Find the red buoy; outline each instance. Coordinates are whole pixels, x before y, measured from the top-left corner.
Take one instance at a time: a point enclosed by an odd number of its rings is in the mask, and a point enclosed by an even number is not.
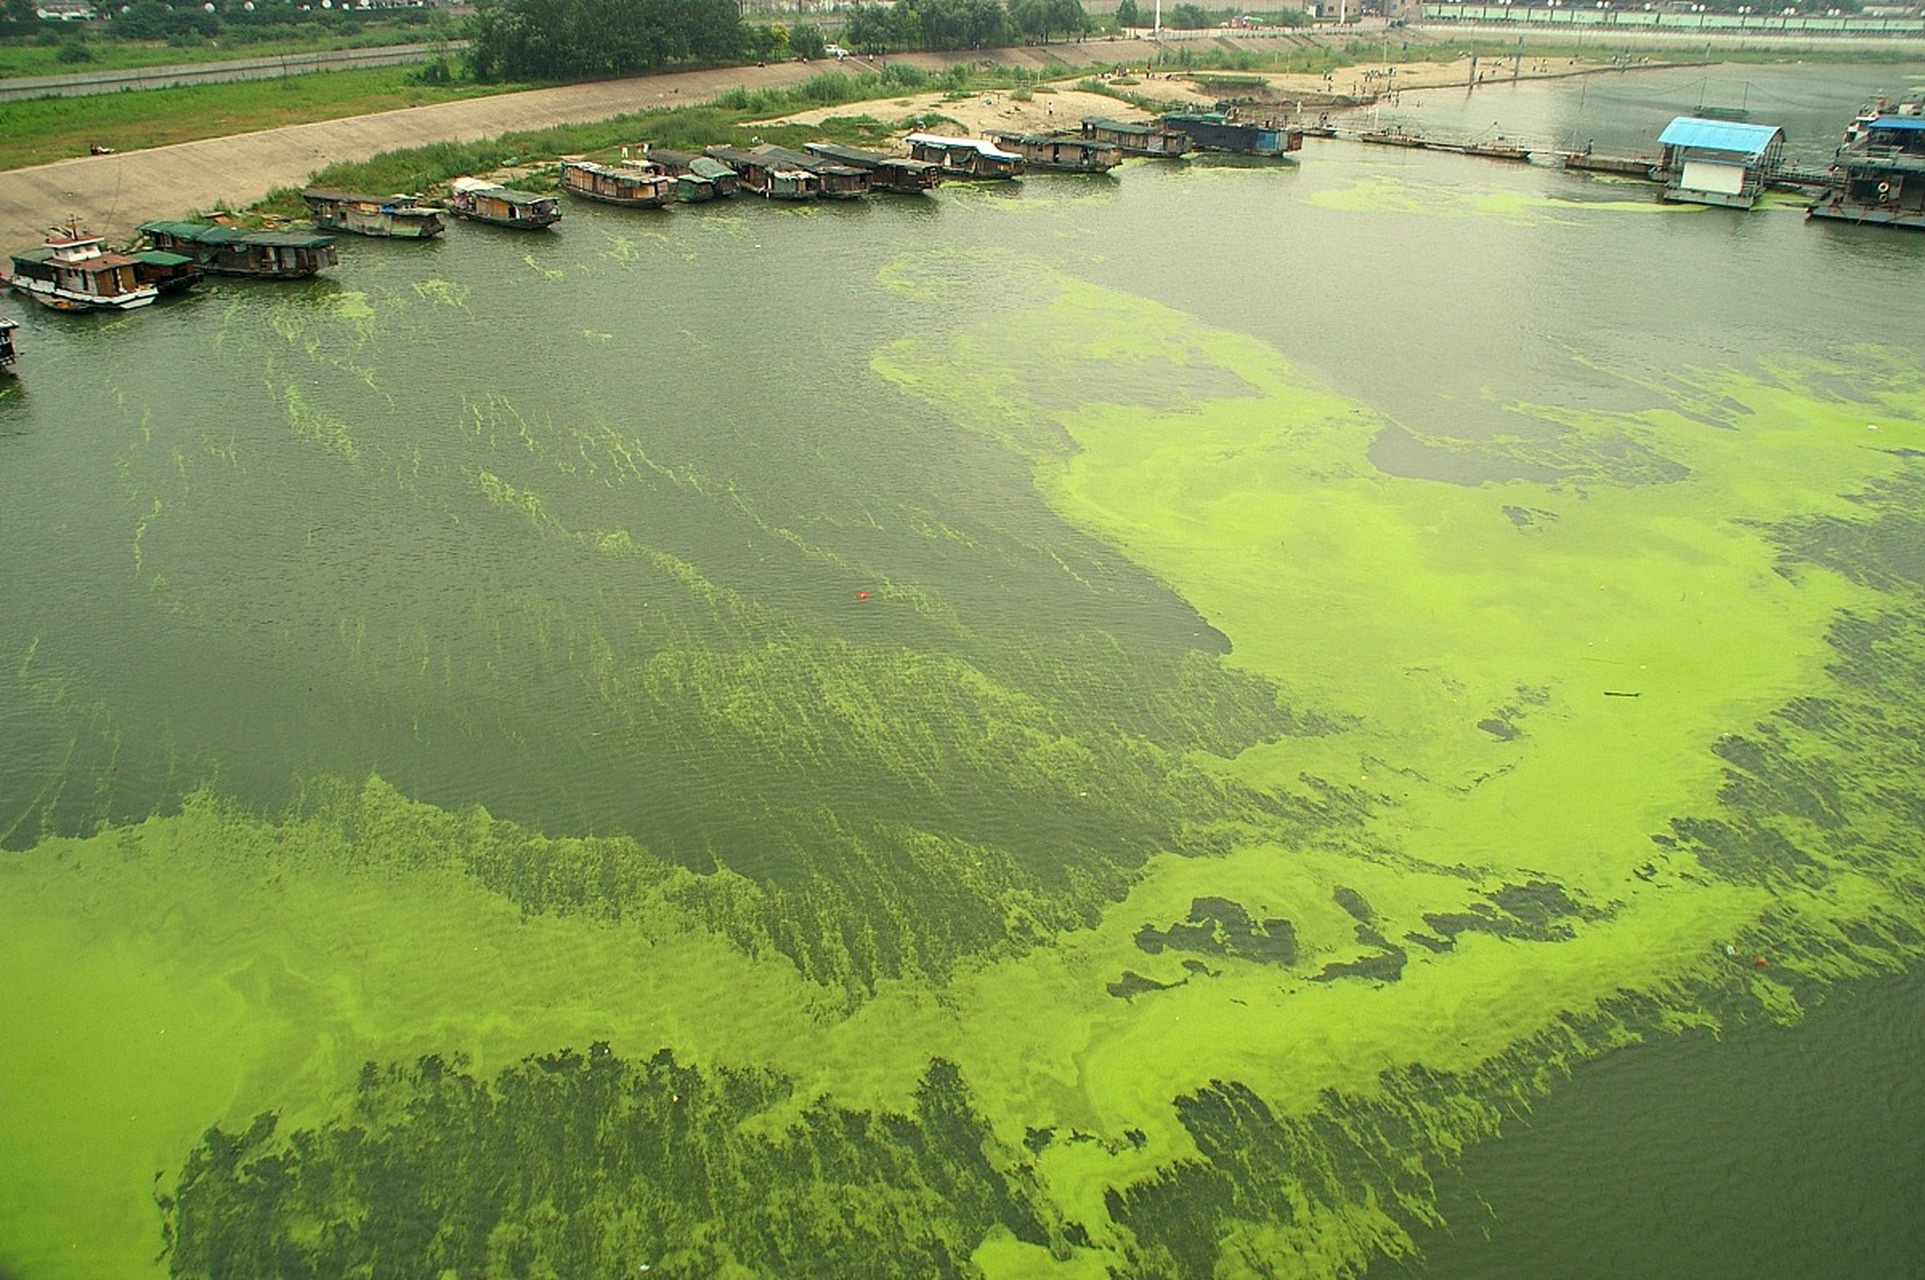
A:
[[[870,597],[870,593],[866,591],[859,591],[856,598],[860,601],[867,601]]]

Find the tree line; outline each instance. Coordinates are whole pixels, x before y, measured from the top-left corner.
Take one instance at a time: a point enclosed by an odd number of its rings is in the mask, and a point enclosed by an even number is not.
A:
[[[686,62],[729,62],[753,53],[751,37],[741,20],[736,0],[482,0],[472,19],[468,60],[475,77],[482,82],[509,80],[566,80],[628,75]]]
[[[860,52],[875,54],[914,49],[945,50],[998,47],[1019,39],[1041,41],[1084,34],[1092,23],[1080,0],[985,0],[900,0],[892,6],[858,4],[847,16],[843,41]]]

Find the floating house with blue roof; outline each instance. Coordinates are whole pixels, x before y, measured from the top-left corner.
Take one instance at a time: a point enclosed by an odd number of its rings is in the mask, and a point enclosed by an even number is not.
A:
[[[1783,130],[1774,126],[1680,116],[1672,120],[1659,137],[1662,150],[1658,170],[1665,184],[1663,199],[1748,209],[1754,205],[1772,173],[1782,164],[1785,142]]]

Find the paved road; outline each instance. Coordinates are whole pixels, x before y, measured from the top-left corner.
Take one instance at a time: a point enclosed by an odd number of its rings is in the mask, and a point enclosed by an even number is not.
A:
[[[0,173],[0,252],[40,241],[48,228],[71,218],[116,242],[130,238],[140,221],[180,217],[221,206],[244,208],[276,188],[305,185],[312,173],[331,163],[366,159],[381,152],[443,140],[473,141],[512,131],[599,120],[646,108],[705,101],[734,86],[766,87],[799,82],[823,70],[822,64],[794,63],[678,73],[523,92],[295,126],[109,156],[87,156]],[[1001,50],[990,55],[1003,64],[1041,66],[1052,60],[1081,65],[1147,60],[1154,47],[1146,42],[1117,40]],[[967,55],[893,55],[889,60],[938,69]]]
[[[466,40],[431,44],[409,44],[234,60],[46,76],[16,77],[0,80],[0,101],[50,97],[90,96],[129,90],[161,88],[192,84],[278,78],[315,72],[425,62],[438,54],[466,49]]]

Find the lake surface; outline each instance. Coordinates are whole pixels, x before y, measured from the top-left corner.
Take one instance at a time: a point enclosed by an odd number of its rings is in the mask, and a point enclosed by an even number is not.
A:
[[[1903,1147],[1871,1196],[1852,1136],[1914,1118],[1916,976],[1925,912],[1919,865],[1925,370],[1910,324],[1925,236],[1809,222],[1791,201],[1746,214],[1659,205],[1650,188],[1526,166],[1311,140],[1299,169],[1196,162],[805,210],[744,201],[642,214],[579,204],[540,237],[463,225],[427,246],[348,241],[330,278],[296,286],[227,281],[131,317],[23,316],[17,381],[0,389],[0,945],[11,980],[0,993],[0,1276],[453,1274],[1132,1275],[1423,1273],[1569,1274],[1608,1247],[1638,1273],[1807,1275],[1813,1254],[1756,1249],[1778,1206],[1833,1206],[1886,1243],[1864,1275],[1920,1258]],[[1402,96],[1414,124],[1636,149],[1673,115],[1738,99],[1818,158],[1868,93],[1903,89],[1891,66],[1652,72]],[[1663,1189],[1758,1187],[1759,1213],[1721,1235]],[[1772,1104],[1718,1109],[1730,1077]]]

